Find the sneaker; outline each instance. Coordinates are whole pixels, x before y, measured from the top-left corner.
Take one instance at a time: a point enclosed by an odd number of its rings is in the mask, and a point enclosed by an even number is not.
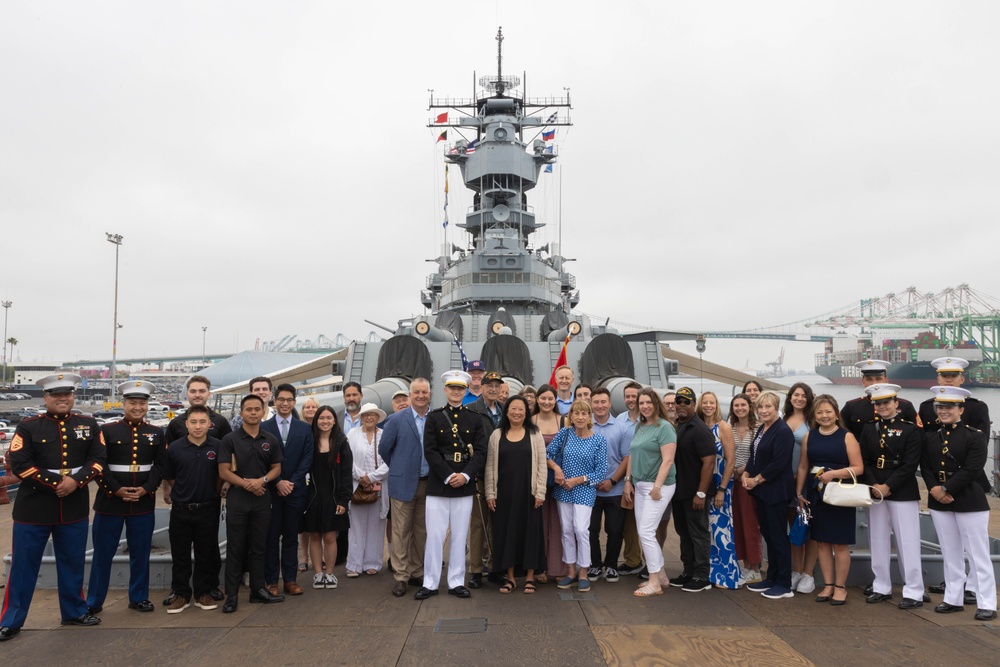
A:
[[[338,580],[336,576],[332,574],[325,574],[325,587],[328,589],[333,589],[337,588],[338,584]]]
[[[793,571],[791,579],[791,589],[793,590],[797,589],[798,584],[802,577],[804,576],[803,573],[795,572]]]
[[[312,587],[315,589],[321,589],[325,588],[325,579],[326,575],[322,573],[314,574]]]
[[[746,585],[747,590],[761,593],[768,590],[774,586],[774,582],[766,579],[762,579],[761,581]]]
[[[689,592],[699,592],[711,589],[713,585],[707,580],[691,577],[689,581],[682,586],[682,591]]]
[[[800,579],[797,587],[793,590],[796,592],[806,594],[811,593],[816,589],[814,577],[806,574],[804,574]]]
[[[592,579],[597,579],[601,577],[603,573],[602,571],[602,567],[598,566],[593,566],[588,569],[588,577]]]
[[[194,605],[204,610],[215,610],[218,606],[217,602],[212,598],[210,594],[203,594],[195,600]]]
[[[633,567],[630,567],[626,564],[620,565],[617,569],[620,575],[632,575],[637,574],[645,568],[641,562]]]
[[[757,583],[763,580],[759,570],[752,569],[748,569],[743,572],[743,577],[746,583],[749,584]]]
[[[677,577],[669,579],[669,585],[672,587],[682,587],[689,583],[692,579],[691,575],[683,574]]]
[[[174,599],[168,607],[167,609],[167,613],[172,614],[180,613],[190,606],[189,600],[186,598],[179,595],[175,595]]]
[[[610,583],[619,582],[619,573],[615,568],[611,567],[607,567],[605,571],[605,580]]]
[[[775,585],[761,593],[764,598],[772,599],[793,598],[794,594],[792,590],[783,586]]]

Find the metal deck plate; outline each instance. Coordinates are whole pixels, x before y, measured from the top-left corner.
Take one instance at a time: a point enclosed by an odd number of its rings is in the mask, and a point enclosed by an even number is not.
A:
[[[591,592],[584,593],[570,592],[560,592],[559,595],[561,601],[580,601],[597,602],[596,594]]]

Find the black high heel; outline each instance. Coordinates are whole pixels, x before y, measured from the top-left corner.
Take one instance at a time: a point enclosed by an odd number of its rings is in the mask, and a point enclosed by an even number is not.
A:
[[[831,606],[840,606],[845,604],[846,598],[842,600],[837,600],[831,598],[830,603]],[[837,588],[846,590],[845,586],[834,585],[834,588]]]

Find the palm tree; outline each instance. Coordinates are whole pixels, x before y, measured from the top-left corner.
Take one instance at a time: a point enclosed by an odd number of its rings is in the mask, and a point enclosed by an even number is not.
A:
[[[14,352],[13,348],[18,344],[18,340],[14,337],[9,337],[6,342],[11,346],[11,353],[10,357],[12,361],[14,356]]]

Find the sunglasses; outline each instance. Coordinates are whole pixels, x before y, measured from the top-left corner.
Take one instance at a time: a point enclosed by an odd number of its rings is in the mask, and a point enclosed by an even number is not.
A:
[[[692,400],[685,398],[679,397],[675,399],[675,403],[678,405],[688,405],[692,404]]]

